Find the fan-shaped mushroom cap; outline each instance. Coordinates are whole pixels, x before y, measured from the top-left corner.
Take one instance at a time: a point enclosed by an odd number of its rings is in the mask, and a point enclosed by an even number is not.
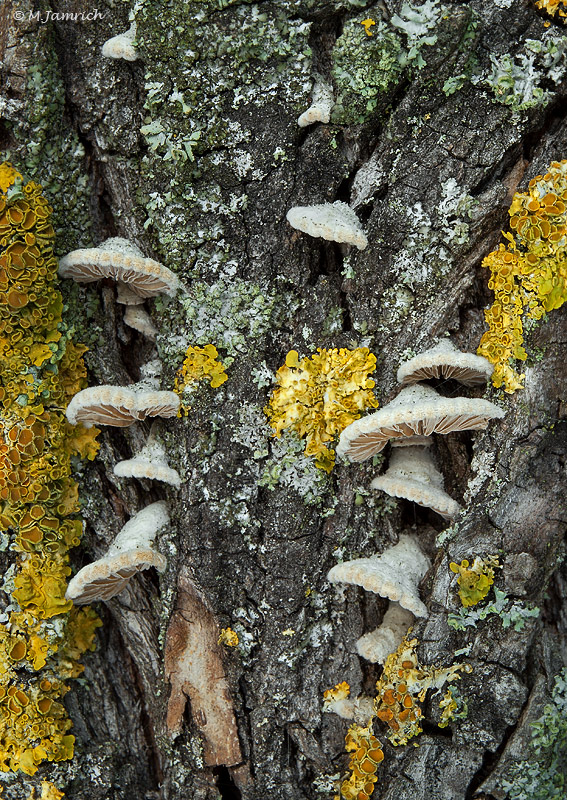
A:
[[[124,314],[124,323],[136,330],[152,341],[155,341],[158,332],[146,310],[139,305],[127,305]]]
[[[162,481],[179,488],[181,484],[181,479],[179,473],[168,466],[165,448],[155,437],[150,436],[145,446],[134,458],[117,463],[114,468],[114,474],[121,477],[131,477]]]
[[[443,339],[435,346],[401,364],[397,374],[397,381],[405,385],[432,378],[441,378],[454,379],[468,386],[472,386],[485,384],[491,377],[494,367],[486,358],[470,353],[465,353],[458,350],[449,339]]]
[[[104,43],[102,47],[102,55],[109,58],[118,59],[124,59],[130,61],[134,61],[138,59],[138,53],[134,44],[136,33],[136,23],[133,23],[127,31],[111,38]]]
[[[164,293],[173,297],[181,284],[176,275],[160,263],[145,257],[136,246],[124,239],[117,237],[105,241],[96,248],[75,250],[61,259],[59,265],[59,273],[62,277],[71,278],[81,283],[88,283],[107,277],[126,284],[133,293],[141,298],[150,297]]]
[[[314,83],[312,94],[312,103],[308,110],[301,114],[297,121],[300,127],[305,127],[317,122],[328,123],[330,119],[330,115],[334,102],[332,86],[319,76]]]
[[[378,411],[353,422],[342,431],[336,452],[349,458],[353,461],[362,461],[381,451],[389,440],[415,435],[428,436],[434,433],[447,434],[454,431],[486,428],[490,419],[503,418],[505,411],[487,400],[472,398],[447,398],[439,396],[432,387],[425,385],[413,385],[403,389],[395,399]]]
[[[124,387],[104,385],[96,387],[89,387],[77,393],[71,400],[66,411],[67,419],[73,424],[81,422],[87,427],[94,425],[108,425],[116,427],[128,427],[136,421],[155,416],[168,417],[176,416],[180,405],[179,396],[172,391],[147,391]]]
[[[446,518],[452,519],[460,512],[460,506],[444,490],[444,480],[442,475],[435,467],[432,456],[426,448],[418,447],[408,447],[393,449],[388,469],[385,474],[374,479],[371,483],[371,488],[379,489],[392,496],[405,498],[414,502],[421,506],[430,508]]]
[[[372,663],[384,663],[388,655],[396,651],[414,621],[414,615],[396,602],[391,602],[385,614],[382,623],[378,628],[364,635],[357,640],[356,648],[359,655]]]
[[[167,564],[165,557],[151,549],[139,549],[116,554],[111,557],[106,557],[86,566],[78,572],[70,582],[67,589],[66,598],[72,600],[77,606],[100,600],[108,600],[123,590],[136,573],[154,566],[160,571],[164,571]]]
[[[361,250],[367,246],[368,242],[361,225],[354,211],[345,203],[337,201],[332,204],[324,204],[301,207],[294,207],[289,210],[286,217],[291,226],[314,237],[318,237],[337,242],[352,244]]]
[[[422,552],[414,537],[402,535],[398,544],[388,549],[380,556],[358,559],[338,564],[330,570],[327,577],[329,581],[349,583],[361,586],[365,589],[395,601],[417,617],[428,617],[427,609],[419,597],[418,586],[430,565],[430,560]]]
[[[86,566],[77,573],[69,583],[65,598],[72,600],[77,606],[98,600],[107,600],[119,593],[136,573],[153,566],[160,571],[165,570],[167,563],[164,556],[151,548],[158,531],[169,522],[167,507],[163,500],[146,507],[126,523],[104,557]]]

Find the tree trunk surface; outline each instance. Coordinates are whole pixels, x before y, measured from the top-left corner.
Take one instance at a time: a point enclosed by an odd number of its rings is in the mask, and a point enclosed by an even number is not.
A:
[[[513,797],[503,784],[514,762],[532,760],[530,723],[541,717],[557,675],[567,663],[567,573],[562,562],[566,512],[567,319],[563,308],[552,312],[526,334],[525,388],[512,394],[491,388],[486,395],[507,412],[485,430],[437,436],[434,449],[448,491],[465,509],[451,527],[436,513],[368,488],[384,458],[360,464],[338,462],[329,475],[318,469],[289,434],[275,440],[264,413],[277,371],[291,349],[309,357],[319,348],[368,347],[377,357],[376,392],[381,408],[396,395],[398,363],[449,335],[460,349],[475,352],[486,329],[483,312],[493,301],[482,259],[502,241],[513,193],[567,155],[567,40],[559,18],[548,18],[529,1],[417,3],[424,28],[416,39],[394,23],[407,12],[399,0],[371,4],[360,0],[278,0],[254,4],[228,0],[139,0],[135,6],[103,0],[90,20],[79,15],[96,10],[74,0],[36,5],[28,0],[4,0],[0,15],[2,74],[0,146],[16,168],[41,183],[54,211],[58,256],[121,235],[178,274],[185,288],[174,298],[146,302],[158,334],[155,344],[126,325],[111,282],[61,285],[76,340],[88,344],[89,386],[139,381],[141,365],[156,358],[162,362],[161,387],[170,390],[188,346],[216,345],[229,377],[219,389],[201,381],[186,416],[157,423],[171,465],[183,475],[181,488],[114,476],[113,465],[139,451],[151,427],[145,421],[128,429],[104,428],[97,460],[82,465],[78,477],[86,532],[71,561],[76,570],[103,554],[126,520],[149,503],[166,499],[172,524],[157,537],[168,570],[141,572],[119,596],[96,607],[103,621],[95,651],[84,656],[85,671],[65,698],[76,741],[73,761],[42,765],[36,776],[2,773],[5,799],[18,800],[49,779],[71,800],[310,799],[332,797],[349,767],[343,742],[349,723],[322,710],[323,691],[347,680],[353,697],[372,694],[382,668],[357,656],[355,641],[380,623],[388,601],[354,586],[330,585],[325,576],[338,561],[382,553],[405,533],[415,534],[433,564],[419,588],[430,615],[413,626],[421,663],[447,666],[464,660],[474,668],[458,684],[467,714],[441,729],[437,695],[424,701],[425,731],[407,746],[391,747],[382,722],[373,727],[385,750],[373,796],[382,800],[464,800]],[[448,626],[448,615],[460,607],[450,562],[498,554],[495,585],[523,608],[540,608],[517,630],[494,615],[461,632]],[[290,207],[341,200],[355,209],[369,239],[365,250],[302,234],[285,221]],[[191,694],[188,675],[163,665],[170,624],[178,653],[204,652],[210,691],[222,699]],[[310,107],[314,80],[332,84],[336,105],[330,122],[298,127],[297,118]],[[129,28],[128,13],[137,23],[137,61],[102,57],[102,43]],[[227,718],[220,764],[203,735],[203,714]],[[489,78],[507,56],[514,69],[511,90]],[[559,41],[555,69],[528,44]],[[239,646],[216,646],[214,630],[235,630]],[[197,623],[211,648],[189,644]]]

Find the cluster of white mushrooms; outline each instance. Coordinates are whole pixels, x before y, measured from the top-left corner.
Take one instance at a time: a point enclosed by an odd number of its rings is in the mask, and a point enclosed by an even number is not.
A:
[[[447,519],[453,519],[461,508],[444,490],[443,477],[434,464],[429,448],[434,434],[447,434],[453,431],[484,429],[490,420],[504,417],[504,411],[489,400],[463,397],[449,398],[440,396],[431,386],[417,385],[418,381],[434,378],[452,378],[468,386],[477,386],[487,382],[492,372],[492,365],[484,358],[457,350],[447,339],[435,347],[403,363],[398,370],[397,379],[404,387],[394,400],[378,411],[355,421],[342,432],[336,453],[358,463],[379,453],[389,441],[392,446],[392,455],[386,473],[374,479],[370,486],[394,496],[408,499],[422,506],[431,508]],[[371,662],[384,663],[387,656],[397,648],[416,617],[427,617],[427,610],[419,596],[419,585],[430,565],[429,559],[423,554],[415,536],[402,535],[398,544],[388,549],[379,557],[362,558],[336,565],[327,576],[331,582],[355,584],[390,600],[390,605],[379,628],[361,637],[357,643],[357,653]]]
[[[96,248],[77,250],[60,259],[59,274],[83,284],[109,277],[117,282],[117,301],[126,306],[124,322],[151,340],[155,340],[155,329],[143,305],[145,299],[164,293],[174,296],[180,285],[176,275],[159,263],[144,256],[136,246],[121,238],[111,238]],[[170,520],[165,502],[161,501],[147,506],[126,523],[105,555],[82,569],[70,581],[66,594],[76,605],[101,600],[108,600],[122,590],[133,575],[152,566],[163,572],[166,566],[165,557],[152,548],[156,535]],[[82,423],[86,427],[105,425],[124,428],[140,420],[158,417],[169,418],[177,415],[181,401],[175,392],[158,390],[161,364],[154,360],[141,367],[142,381],[128,387],[107,385],[86,388],[75,395],[67,406],[66,416],[72,424]],[[179,488],[181,481],[179,474],[168,465],[165,451],[153,428],[144,447],[134,458],[117,463],[113,470],[117,476],[142,478],[164,482]]]

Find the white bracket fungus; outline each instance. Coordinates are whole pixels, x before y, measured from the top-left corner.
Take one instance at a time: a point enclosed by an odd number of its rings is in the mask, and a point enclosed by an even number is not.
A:
[[[388,655],[395,652],[408,632],[414,621],[414,615],[406,609],[401,607],[397,602],[391,602],[385,614],[382,623],[378,628],[364,635],[357,640],[356,648],[359,655],[370,662],[384,664]]]
[[[354,211],[345,203],[337,201],[332,204],[328,203],[317,205],[291,208],[287,213],[286,217],[291,226],[314,237],[318,237],[335,242],[352,244],[361,250],[365,249],[368,242],[361,225]]]
[[[490,378],[494,367],[486,358],[470,353],[461,352],[447,339],[443,339],[435,346],[401,364],[397,373],[397,380],[404,385],[412,384],[419,381],[431,378],[439,378],[454,379],[468,386],[484,385]]]
[[[376,412],[353,422],[342,431],[336,453],[357,462],[365,460],[382,450],[390,439],[396,439],[411,436],[429,436],[434,433],[446,434],[455,431],[486,428],[491,419],[502,418],[505,414],[504,410],[487,400],[472,398],[443,398],[432,388],[426,385],[413,385],[403,389],[394,400]]]
[[[330,119],[330,115],[334,104],[333,90],[331,85],[320,76],[318,76],[315,81],[312,92],[312,103],[308,110],[301,114],[297,121],[300,127],[306,127],[316,122],[328,123]]]
[[[167,565],[166,558],[152,547],[157,532],[169,523],[169,516],[165,502],[159,501],[146,507],[127,522],[117,536],[105,556],[81,569],[70,581],[65,596],[77,605],[85,604],[99,600],[108,600],[123,590],[135,574],[150,567],[155,567],[160,571],[164,571]]]
[[[87,427],[95,425],[108,425],[116,427],[127,427],[139,420],[157,416],[169,418],[177,415],[180,405],[179,395],[170,391],[149,391],[128,387],[104,385],[95,387],[89,387],[77,393],[71,400],[66,411],[67,418],[72,425],[81,422]]]
[[[423,507],[429,507],[447,519],[452,519],[460,512],[460,506],[444,490],[444,480],[442,475],[436,468],[431,455],[427,449],[422,447],[406,447],[393,450],[388,468],[385,474],[374,479],[371,483],[371,488],[381,490],[392,496],[404,498],[412,501]]]
[[[161,481],[179,488],[181,484],[181,479],[179,473],[168,466],[165,448],[152,433],[144,447],[134,458],[117,463],[114,468],[114,474],[120,477],[133,477]]]
[[[65,278],[71,278],[80,283],[89,283],[104,278],[110,278],[127,285],[130,292],[122,292],[122,302],[133,305],[131,294],[141,299],[158,295],[163,293],[174,296],[181,285],[176,275],[160,263],[145,257],[137,247],[125,239],[117,237],[105,241],[96,248],[74,250],[59,261],[59,274]]]
[[[426,607],[419,598],[418,586],[430,566],[430,560],[421,550],[415,538],[407,535],[402,535],[398,544],[386,550],[382,555],[348,561],[337,565],[330,570],[327,577],[329,581],[336,583],[348,583],[360,586],[381,596],[397,602],[417,617],[428,617],[428,612]]]
[[[136,35],[136,23],[132,23],[129,29],[125,32],[115,36],[106,41],[102,47],[102,56],[115,59],[124,59],[130,61],[136,61],[138,58],[138,52],[134,43]]]
[[[139,305],[127,305],[124,314],[124,323],[137,331],[150,340],[155,341],[158,332],[146,310]]]
[[[176,606],[169,623],[166,635],[164,665],[166,676],[171,685],[171,693],[168,701],[166,724],[169,732],[174,736],[181,731],[186,704],[189,698],[192,718],[204,736],[203,756],[206,766],[233,766],[242,762],[242,757],[231,695],[222,660],[222,647],[218,644],[219,630],[213,614],[204,597],[187,577],[180,575],[178,582],[178,592]]]

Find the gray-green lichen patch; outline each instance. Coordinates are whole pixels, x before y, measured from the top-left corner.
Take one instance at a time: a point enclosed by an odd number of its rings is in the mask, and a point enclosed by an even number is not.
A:
[[[544,706],[542,715],[535,721],[531,723],[531,741],[524,760],[514,763],[500,783],[500,788],[506,792],[506,797],[510,800],[564,800],[567,782],[567,667],[555,677],[555,683],[549,703]]]
[[[157,237],[167,264],[191,277],[218,275],[226,262],[236,259],[241,274],[249,262],[244,242],[250,237],[247,225],[247,185],[263,181],[275,169],[282,169],[282,165],[273,163],[272,153],[296,132],[296,116],[305,108],[311,90],[309,33],[311,25],[270,4],[259,6],[247,3],[220,9],[218,3],[192,2],[173,5],[166,16],[156,15],[153,3],[139,0],[134,10],[140,54],[145,63],[146,113],[141,130],[149,150],[142,161],[142,189],[139,200],[147,215],[146,229]],[[276,111],[280,121],[278,142],[266,142],[268,122]]]
[[[332,113],[332,121],[344,124],[362,123],[373,117],[382,116],[387,112],[396,88],[405,77],[410,78],[419,70],[426,66],[427,50],[437,43],[438,37],[437,27],[445,10],[437,0],[426,0],[422,3],[411,3],[404,0],[397,14],[393,14],[387,21],[383,19],[383,7],[379,5],[366,8],[364,12],[348,20],[336,42],[332,55],[332,75],[337,91],[336,103]]]
[[[4,109],[16,145],[0,155],[0,160],[11,160],[16,168],[23,173],[25,178],[34,180],[42,185],[45,194],[53,208],[53,223],[56,233],[55,248],[59,255],[81,246],[88,246],[91,242],[89,204],[90,189],[85,167],[85,151],[76,134],[70,133],[65,111],[65,91],[54,45],[53,32],[44,24],[37,30],[28,33],[22,47],[26,46],[26,92],[12,110]]]
[[[490,54],[490,70],[472,77],[473,83],[489,86],[496,101],[510,107],[515,112],[524,111],[531,108],[547,104],[553,98],[553,92],[550,87],[557,87],[567,74],[567,37],[558,35],[553,31],[546,31],[540,39],[526,39],[523,44],[523,49],[515,55],[505,53],[500,55]]]
[[[365,31],[362,22],[365,15],[361,14],[345,23],[342,35],[337,39],[332,55],[333,59],[332,76],[336,86],[336,103],[332,113],[332,121],[345,124],[362,123],[372,116],[387,109],[387,93],[398,83],[402,70],[401,58],[402,48],[400,37],[384,23],[380,21],[369,29],[370,36]]]

